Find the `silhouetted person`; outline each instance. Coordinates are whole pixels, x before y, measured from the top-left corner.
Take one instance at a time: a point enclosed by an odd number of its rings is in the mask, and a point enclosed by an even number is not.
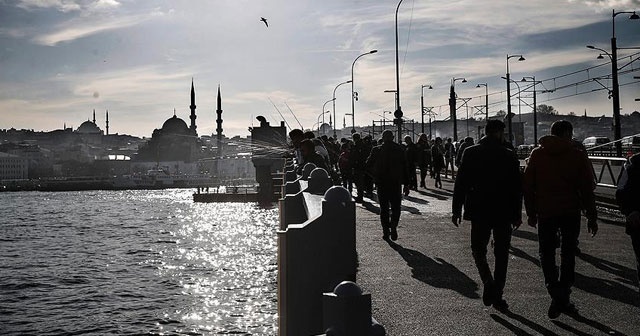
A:
[[[300,166],[303,162],[302,155],[300,148],[300,143],[305,139],[303,130],[298,129],[293,129],[288,133],[289,137],[291,140],[294,153],[296,159],[296,163]]]
[[[418,183],[417,185],[416,165],[418,154],[418,150],[417,146],[413,142],[411,136],[405,136],[404,140],[405,144],[405,153],[408,172],[408,184],[411,189],[417,190]]]
[[[314,143],[309,139],[304,139],[300,144],[303,161],[302,167],[308,163],[313,163],[317,168],[321,168],[325,169],[325,171],[329,172],[328,167],[323,157],[316,151],[316,147]]]
[[[405,196],[409,194],[407,166],[404,151],[401,145],[393,141],[393,132],[389,130],[385,130],[382,134],[383,143],[373,148],[370,155],[366,161],[367,166],[372,167],[374,177],[377,188],[378,200],[380,207],[380,215],[383,232],[383,239],[387,240],[390,238],[395,241],[397,238],[397,227],[400,218],[401,204],[403,189],[403,183]]]
[[[540,260],[546,287],[552,299],[548,312],[549,318],[557,318],[562,312],[575,312],[575,307],[570,300],[571,288],[575,280],[575,256],[576,242],[580,232],[581,208],[586,210],[588,230],[594,237],[598,229],[594,194],[595,182],[591,165],[585,152],[578,149],[572,143],[573,128],[570,122],[561,119],[551,125],[551,135],[540,138],[540,146],[531,152],[524,174],[524,195],[528,224],[533,227],[538,226]],[[561,257],[560,272],[556,264],[557,232],[561,232]]]
[[[361,138],[360,133],[354,133],[352,136],[354,145],[351,148],[350,159],[352,163],[353,171],[353,177],[357,190],[357,195],[355,199],[356,202],[362,202],[364,194],[365,186],[365,178],[366,168],[365,164],[368,157],[370,153],[370,149],[368,147]]]
[[[467,147],[462,157],[455,182],[452,209],[452,222],[457,227],[461,221],[462,209],[464,204],[464,220],[471,220],[471,247],[474,260],[484,286],[483,302],[486,306],[493,305],[496,309],[503,310],[508,308],[508,303],[502,298],[505,285],[512,229],[520,226],[522,209],[522,183],[518,160],[515,153],[502,145],[505,126],[503,122],[498,120],[489,120],[485,127],[485,136],[480,140],[478,145]],[[493,247],[495,259],[494,272],[492,273],[487,261],[487,246],[493,232]]]
[[[432,157],[433,172],[433,176],[435,180],[435,188],[442,188],[441,176],[441,172],[444,167],[445,163],[444,152],[444,148],[442,144],[442,140],[440,137],[436,137],[435,142],[431,149]]]
[[[449,165],[451,168],[451,177],[453,180],[454,176],[454,165],[456,150],[451,138],[448,138],[444,146],[445,169],[444,174],[445,178],[447,177],[448,173]]]
[[[350,154],[350,145],[347,141],[341,145],[341,152],[339,156],[338,163],[341,174],[342,182],[342,186],[352,192],[353,184],[353,170],[351,165]]]
[[[624,167],[623,173],[618,184],[618,189],[616,192],[616,199],[621,211],[626,217],[626,233],[630,235],[635,256],[638,275],[640,281],[640,154],[636,154],[630,158]]]
[[[431,169],[431,147],[427,138],[426,134],[421,133],[418,138],[417,147],[418,153],[417,157],[418,167],[420,170],[420,187],[426,188],[426,184],[425,179],[428,173]]]
[[[465,149],[469,147],[474,145],[474,141],[472,137],[466,137],[463,142],[460,146],[457,152],[456,157],[455,164],[458,168],[460,166],[462,157],[463,154]]]

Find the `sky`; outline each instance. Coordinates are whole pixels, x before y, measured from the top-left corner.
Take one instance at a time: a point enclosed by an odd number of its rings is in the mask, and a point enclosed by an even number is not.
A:
[[[193,78],[196,94],[198,134],[214,134],[217,87],[221,90],[225,136],[249,135],[248,127],[259,124],[255,117],[262,114],[271,124],[279,124],[282,116],[292,128],[315,129],[324,109],[326,124],[333,115],[331,99],[336,88],[335,112],[339,127],[351,125],[351,84],[337,85],[351,79],[351,67],[359,100],[354,103],[355,125],[369,125],[395,109],[394,93],[383,92],[395,89],[395,0],[161,0],[0,0],[0,129],[12,128],[45,131],[78,126],[96,111],[96,124],[105,130],[105,110],[109,111],[110,133],[149,136],[175,113],[189,124],[190,86]],[[491,115],[506,108],[506,67],[508,61],[513,92],[529,86],[519,80],[524,76],[535,76],[540,83],[534,89],[554,92],[537,94],[537,103],[551,105],[562,114],[612,115],[611,101],[603,88],[611,85],[610,79],[591,80],[612,73],[608,58],[597,60],[599,52],[585,48],[589,44],[610,52],[612,11],[640,10],[640,0],[453,0],[449,1],[403,0],[398,11],[400,102],[406,118],[420,120],[421,93],[440,121],[450,115],[447,101],[452,78],[466,78],[467,82],[455,81],[456,94],[461,98],[469,98],[470,114],[485,103],[485,87],[477,88],[477,83],[487,83]],[[619,49],[619,67],[625,66],[620,74],[622,114],[640,110],[640,79],[640,60],[624,66],[638,57],[638,49]],[[628,13],[615,16],[616,41],[620,48],[640,47],[640,20],[628,20]],[[512,99],[512,112],[531,112],[532,93],[523,92]],[[458,110],[458,118],[466,119],[466,107]],[[506,56],[519,54],[526,58],[523,62]],[[357,56],[375,49],[379,52],[363,56],[354,63]],[[268,28],[259,18],[267,18]]]

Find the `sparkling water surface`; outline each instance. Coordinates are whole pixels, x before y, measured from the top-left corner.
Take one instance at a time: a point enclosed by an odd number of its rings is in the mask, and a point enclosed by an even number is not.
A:
[[[192,203],[191,190],[174,190],[152,191],[93,191],[50,193],[32,192],[0,193],[0,335],[7,335],[111,335],[217,335],[228,334],[251,335],[274,335],[276,331],[277,310],[276,295],[276,249],[277,209],[263,209],[254,204],[228,203]]]

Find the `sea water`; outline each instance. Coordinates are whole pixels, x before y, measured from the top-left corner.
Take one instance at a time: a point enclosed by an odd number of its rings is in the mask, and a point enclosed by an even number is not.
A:
[[[253,204],[229,203],[192,203],[191,190],[174,189],[149,191],[95,191],[48,193],[38,192],[0,193],[0,335],[54,335],[71,334],[94,335],[217,335],[228,334],[251,335],[272,335],[276,333],[277,310],[276,295],[276,249],[277,209],[265,209]]]

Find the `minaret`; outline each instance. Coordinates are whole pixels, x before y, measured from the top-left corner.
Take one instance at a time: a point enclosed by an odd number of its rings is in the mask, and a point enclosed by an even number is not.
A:
[[[93,109],[93,123],[96,124],[95,109]]]
[[[109,135],[109,117],[108,110],[106,110],[106,135]]]
[[[190,129],[191,129],[193,133],[197,135],[196,128],[197,128],[196,123],[196,110],[195,97],[195,93],[193,79],[192,77],[191,96],[191,106],[190,104],[191,116],[190,114],[191,124]]]
[[[216,131],[217,135],[217,140],[218,156],[222,156],[222,136],[223,132],[222,123],[223,122],[222,117],[221,96],[220,90],[220,86],[218,86],[217,101],[217,108],[216,112],[217,116],[216,124],[217,122],[217,127]]]

